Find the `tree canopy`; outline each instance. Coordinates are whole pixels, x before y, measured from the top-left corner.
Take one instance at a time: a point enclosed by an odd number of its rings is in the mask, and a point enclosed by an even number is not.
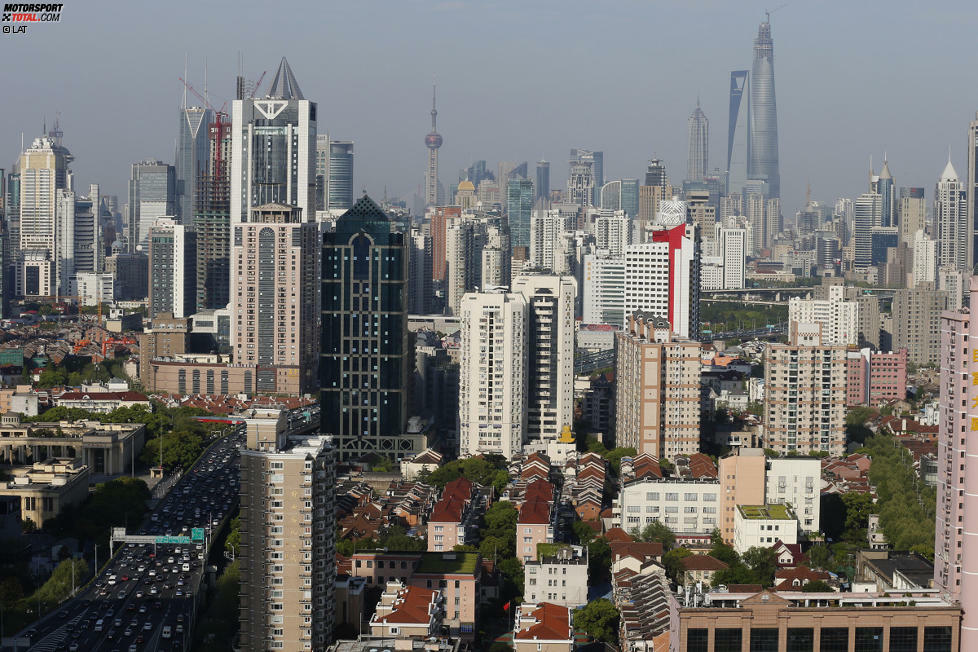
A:
[[[424,481],[441,489],[448,483],[460,477],[464,477],[473,482],[485,486],[493,486],[498,493],[505,488],[509,480],[506,460],[500,455],[487,455],[479,457],[473,457],[451,461],[425,476]]]
[[[592,601],[574,613],[573,624],[576,629],[582,630],[596,640],[613,645],[617,644],[620,614],[612,602],[603,598]]]
[[[884,533],[895,550],[913,550],[933,560],[936,511],[936,490],[920,481],[913,467],[913,458],[909,451],[889,435],[875,435],[866,441],[872,461],[869,473],[869,481],[877,490],[876,512],[880,515],[880,523]]]

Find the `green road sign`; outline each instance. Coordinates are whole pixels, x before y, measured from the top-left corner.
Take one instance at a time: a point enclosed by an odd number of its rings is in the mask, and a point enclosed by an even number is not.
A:
[[[205,532],[204,528],[192,528],[191,533],[191,541],[196,542],[200,542],[204,541],[205,536]]]

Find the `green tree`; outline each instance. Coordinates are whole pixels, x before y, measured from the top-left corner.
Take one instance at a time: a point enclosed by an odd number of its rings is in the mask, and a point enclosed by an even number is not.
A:
[[[808,553],[810,565],[813,568],[828,570],[834,568],[833,561],[833,555],[831,550],[826,544],[816,544],[809,549]]]
[[[808,581],[803,585],[801,590],[804,592],[834,592],[833,588],[825,582],[821,580]]]
[[[709,555],[731,566],[739,564],[741,560],[739,554],[735,551],[733,547],[728,545],[723,542],[722,538],[713,538]]]
[[[767,587],[773,585],[775,573],[777,569],[777,559],[776,552],[773,548],[765,547],[752,547],[743,554],[742,559],[743,563],[751,570],[754,578],[754,583]]]
[[[692,554],[687,548],[679,547],[670,550],[663,555],[662,563],[670,580],[675,583],[680,583],[685,570],[681,560],[686,557]]]
[[[642,530],[639,538],[643,541],[648,542],[658,542],[662,543],[664,550],[669,550],[675,545],[676,537],[674,532],[666,525],[660,521],[655,520],[650,523]]]
[[[613,603],[606,599],[601,598],[590,602],[574,613],[574,629],[582,630],[596,640],[613,645],[617,645],[620,615]]]
[[[592,528],[582,521],[577,520],[572,523],[572,531],[580,544],[585,545],[589,543],[595,536],[594,530]]]
[[[597,537],[588,544],[588,555],[589,577],[594,578],[596,582],[605,581],[610,578],[610,574],[612,562],[612,554],[610,546],[607,540],[603,537]]]
[[[515,530],[518,513],[517,509],[511,502],[505,501],[498,501],[486,510],[484,517],[486,528],[492,531],[504,531]]]
[[[85,582],[90,574],[88,563],[82,559],[70,559],[60,562],[48,580],[29,597],[25,598],[26,604],[39,603],[49,607],[58,604],[71,595],[72,587],[78,588]]]
[[[234,555],[240,554],[240,516],[235,516],[230,523],[229,533],[225,540],[225,551],[231,552]]]
[[[523,566],[519,560],[513,556],[501,560],[498,565],[500,571],[504,577],[506,585],[504,588],[504,597],[510,598],[523,595],[524,591],[524,575]]]

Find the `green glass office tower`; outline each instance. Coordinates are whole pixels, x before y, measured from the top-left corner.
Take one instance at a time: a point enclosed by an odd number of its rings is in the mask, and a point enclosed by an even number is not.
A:
[[[335,232],[324,233],[322,256],[322,323],[320,373],[320,401],[322,409],[322,433],[332,436],[340,460],[356,459],[370,453],[396,458],[416,453],[412,440],[403,437],[407,416],[407,375],[408,371],[407,306],[408,257],[404,234],[392,232],[390,219],[377,204],[364,194],[337,222]]]

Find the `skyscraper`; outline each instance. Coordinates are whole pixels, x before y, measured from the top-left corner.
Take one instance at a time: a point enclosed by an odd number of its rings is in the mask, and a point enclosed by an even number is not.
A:
[[[304,98],[287,60],[283,57],[267,94],[263,99],[251,98],[234,100],[232,108],[231,225],[248,221],[252,207],[268,204],[280,204],[300,208],[300,219],[307,222],[315,222],[315,159],[317,128],[317,104]]]
[[[232,305],[231,342],[235,364],[256,365],[257,391],[263,394],[280,394],[296,396],[312,392],[317,381],[319,295],[318,291],[319,257],[318,227],[314,223],[302,222],[300,210],[293,206],[278,204],[267,204],[252,209],[247,221],[233,225],[231,301]]]
[[[19,187],[20,240],[19,244],[21,265],[18,294],[29,297],[53,296],[59,291],[57,273],[58,247],[66,244],[59,241],[57,201],[59,191],[69,188],[70,171],[68,167],[74,157],[58,140],[47,135],[35,139],[30,147],[21,154],[18,167],[20,176]]]
[[[898,222],[901,240],[912,245],[916,238],[916,231],[926,229],[926,205],[924,199],[924,189],[917,187],[901,187],[899,192],[898,211]]]
[[[329,169],[326,181],[325,199],[327,210],[347,210],[353,206],[354,200],[353,180],[354,160],[354,143],[350,141],[329,140]]]
[[[187,106],[186,89],[179,115],[175,167],[175,174],[177,206],[177,214],[183,224],[192,224],[195,209],[198,205],[197,188],[200,174],[206,170],[209,152],[208,129],[214,117],[213,112],[207,108],[196,106]]]
[[[146,251],[148,235],[157,218],[165,216],[175,217],[178,221],[176,195],[176,180],[174,167],[161,161],[147,160],[142,162],[132,164],[129,182],[127,232],[130,253],[135,252],[140,245]]]
[[[533,187],[533,182],[527,179],[519,178],[511,178],[506,187],[507,211],[512,239],[512,246],[530,246],[530,223],[534,200]]]
[[[688,120],[689,138],[689,144],[688,163],[686,181],[704,181],[708,168],[709,122],[705,114],[700,107],[699,99],[697,105]]]
[[[968,210],[965,184],[961,182],[949,158],[947,164],[936,185],[934,200],[934,220],[938,245],[938,267],[952,266],[961,271],[970,272],[968,257],[968,248],[971,242],[970,226],[968,220]]]
[[[226,113],[218,111],[213,122],[207,125],[208,155],[197,181],[197,200],[192,222],[198,238],[197,279],[197,310],[224,308],[229,303],[231,230],[230,221],[230,178],[232,139],[232,125]]]
[[[337,222],[336,231],[323,235],[322,274],[322,327],[320,369],[320,402],[324,415],[330,415],[329,430],[341,459],[355,459],[370,453],[398,458],[416,453],[410,440],[402,437],[407,419],[407,384],[409,360],[407,338],[407,303],[408,253],[404,234],[393,232],[390,220],[380,207],[364,194]]]
[[[773,44],[769,17],[760,24],[757,37],[754,42],[754,59],[750,82],[749,129],[749,154],[747,174],[749,179],[766,181],[769,188],[768,197],[780,197],[780,183],[777,117],[775,89]]]
[[[749,147],[748,120],[750,101],[748,78],[749,72],[745,70],[731,71],[729,98],[727,165],[728,178],[727,191],[731,194],[739,194],[747,178],[748,151]]]
[[[877,191],[881,197],[881,226],[886,227],[896,226],[896,221],[897,217],[896,210],[897,203],[894,185],[894,181],[889,169],[887,159],[884,157],[883,165],[877,183],[878,188]]]
[[[550,164],[547,160],[542,160],[537,163],[536,172],[536,199],[549,200],[550,194]]]
[[[854,261],[854,266],[858,268],[866,268],[872,264],[872,237],[873,229],[880,226],[882,219],[882,198],[878,193],[870,192],[861,195],[854,201],[854,216],[853,239],[855,244]]]
[[[588,150],[574,147],[570,152],[568,187],[568,201],[584,206],[594,206],[599,205],[599,191],[604,184],[603,165],[603,152]]]
[[[436,107],[436,88],[433,87],[431,118],[431,132],[425,136],[425,144],[428,150],[428,162],[425,177],[425,206],[432,206],[439,203],[438,190],[439,179],[438,172],[438,151],[443,143],[443,137],[437,132],[436,123],[437,112]]]

